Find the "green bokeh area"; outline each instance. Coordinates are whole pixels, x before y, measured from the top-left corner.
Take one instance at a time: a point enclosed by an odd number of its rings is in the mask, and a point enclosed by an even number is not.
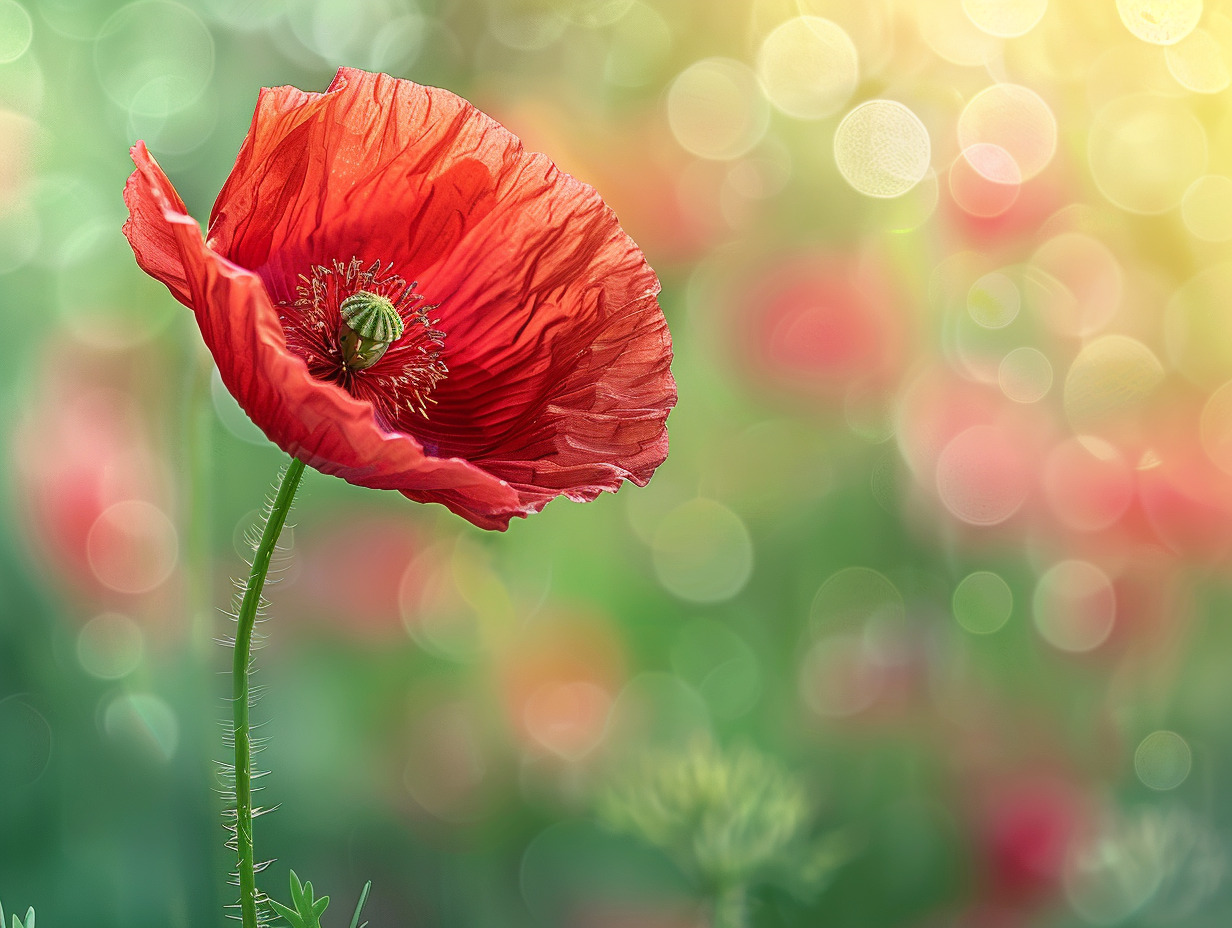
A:
[[[482,0],[136,0],[0,0],[0,336],[9,348],[0,376],[0,898],[9,914],[34,906],[42,928],[199,928],[222,925],[234,900],[220,792],[233,578],[245,576],[249,532],[284,460],[223,388],[189,312],[137,267],[121,231],[130,145],[142,138],[200,221],[229,173],[262,86],[324,90],[340,65],[380,71],[458,92],[602,193],[661,277],[679,390],[668,459],[651,482],[580,506],[561,500],[503,533],[483,533],[445,511],[308,471],[275,565],[256,672],[261,816],[255,826],[260,888],[286,903],[290,868],[332,899],[325,926],[345,926],[365,880],[374,882],[363,915],[374,928],[1070,928],[1113,925],[1206,928],[1232,921],[1232,805],[1220,788],[1232,772],[1232,596],[1232,352],[1228,242],[1232,240],[1232,14],[1216,3],[1064,3],[1041,0]]]

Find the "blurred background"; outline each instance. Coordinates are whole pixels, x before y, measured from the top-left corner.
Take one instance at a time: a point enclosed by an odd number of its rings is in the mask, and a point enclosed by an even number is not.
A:
[[[255,514],[282,460],[222,389],[188,312],[138,269],[120,232],[129,144],[143,138],[200,220],[230,170],[262,85],[323,90],[340,64],[381,71],[458,91],[604,195],[660,274],[677,353],[671,456],[650,484],[581,506],[559,501],[504,534],[484,534],[445,512],[309,472],[287,535],[259,666],[266,816],[257,822],[257,856],[276,858],[261,885],[285,902],[288,866],[335,899],[326,926],[345,925],[364,880],[375,881],[365,915],[379,926],[658,928],[809,926],[1225,926],[1232,916],[1229,868],[1232,682],[1232,254],[1232,13],[1211,0],[457,0],[0,0],[0,325],[10,350],[1,371],[3,514],[0,531],[0,900],[49,928],[220,926],[230,894],[216,775],[230,655],[216,644]]]

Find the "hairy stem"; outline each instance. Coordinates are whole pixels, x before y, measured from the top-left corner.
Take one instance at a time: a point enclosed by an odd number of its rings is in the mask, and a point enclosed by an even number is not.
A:
[[[233,669],[234,771],[236,804],[236,842],[242,924],[244,928],[257,928],[257,904],[253,844],[252,749],[249,676],[253,631],[272,554],[285,523],[305,467],[304,462],[293,458],[283,475],[257,547],[237,619]]]

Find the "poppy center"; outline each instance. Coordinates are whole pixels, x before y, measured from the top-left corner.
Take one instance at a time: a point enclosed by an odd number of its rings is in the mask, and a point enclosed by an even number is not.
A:
[[[433,389],[448,372],[441,358],[445,337],[429,314],[437,306],[424,304],[424,296],[416,291],[417,282],[408,282],[379,261],[366,265],[356,257],[347,262],[334,261],[331,267],[315,266],[300,276],[296,300],[280,302],[277,307],[289,349],[304,360],[313,377],[339,386],[355,397],[370,403],[383,427],[400,431],[406,413],[426,418]]]
[[[343,357],[343,363],[351,371],[366,370],[379,361],[389,347],[403,335],[405,327],[392,302],[387,297],[361,290],[341,301],[340,310],[341,321],[338,332],[338,341]]]

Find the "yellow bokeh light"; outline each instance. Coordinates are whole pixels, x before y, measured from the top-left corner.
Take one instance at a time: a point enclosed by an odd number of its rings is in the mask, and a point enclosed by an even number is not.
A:
[[[1105,335],[1086,345],[1074,360],[1067,375],[1064,388],[1064,407],[1070,422],[1076,431],[1083,432],[1131,411],[1152,394],[1163,381],[1165,374],[1162,364],[1146,345],[1125,335]]]
[[[967,300],[967,309],[970,316],[977,324],[990,329],[998,329],[1009,325],[1018,315],[1021,305],[1021,294],[1015,282],[1003,272],[995,271],[980,277],[969,290]]]
[[[966,152],[978,145],[996,146],[1009,155],[1017,169],[1017,176],[1001,159],[967,158],[981,175],[997,183],[1009,184],[1027,181],[1039,174],[1053,158],[1057,145],[1057,122],[1048,104],[1033,90],[1016,84],[1000,83],[987,88],[974,96],[963,109],[958,121],[958,137],[960,148]]]
[[[951,63],[966,67],[974,67],[986,65],[997,57],[1001,51],[1002,41],[977,27],[964,8],[963,0],[917,0],[908,7],[914,10],[921,37],[936,55]]]
[[[1045,397],[1051,388],[1054,376],[1051,362],[1044,353],[1030,346],[1020,346],[1006,354],[998,368],[998,383],[1004,395],[1014,402],[1025,404],[1036,403]]]
[[[1100,330],[1116,315],[1122,303],[1124,288],[1124,274],[1115,254],[1101,241],[1076,232],[1064,232],[1046,241],[1036,250],[1023,277],[1022,284],[1026,300],[1054,331],[1067,336],[1088,336]]]
[[[895,11],[888,0],[863,0],[859,3],[852,3],[847,0],[796,0],[796,6],[801,14],[825,18],[838,24],[851,39],[859,51],[861,70],[865,77],[878,73],[895,59],[895,53],[902,53],[901,43],[895,43]]]
[[[1117,10],[1125,26],[1134,36],[1148,43],[1159,45],[1170,45],[1179,41],[1192,32],[1200,20],[1203,10],[1203,0],[1117,0]]]
[[[928,173],[931,145],[927,128],[911,110],[897,101],[878,99],[861,104],[846,115],[837,128],[834,141],[834,154],[839,171],[852,187],[866,196],[889,198],[900,196],[913,188]]]
[[[973,24],[990,35],[1002,38],[1012,38],[1024,35],[1035,27],[1043,17],[1048,5],[1048,0],[962,0],[962,7]]]
[[[1022,172],[1013,156],[1000,145],[988,142],[978,142],[965,147],[960,157],[982,178],[995,184],[1016,189],[1023,181]]]
[[[851,39],[841,27],[828,19],[807,16],[790,19],[769,34],[763,43],[757,59],[757,72],[767,96],[774,106],[788,115],[804,119],[822,118],[838,111],[850,98],[856,87],[859,75],[857,50]]]
[[[1232,178],[1222,175],[1204,175],[1196,180],[1186,191],[1181,204],[1182,217],[1187,230],[1195,237],[1206,242],[1225,242],[1232,238]]]
[[[731,160],[745,154],[761,140],[768,126],[769,110],[754,72],[740,61],[715,57],[698,61],[681,72],[672,83],[667,93],[667,111],[670,127],[680,145],[691,153],[711,160]]]
[[[1165,49],[1165,58],[1169,72],[1181,86],[1193,92],[1209,94],[1219,93],[1232,85],[1232,22],[1223,16],[1216,14],[1209,17],[1206,25],[1196,29],[1184,39]]]
[[[1163,213],[1177,206],[1191,183],[1205,170],[1207,162],[1207,142],[1205,130],[1196,117],[1179,101],[1163,99],[1146,93],[1121,98],[1109,104],[1097,115],[1089,136],[1088,157],[1093,178],[1101,193],[1115,205],[1129,212],[1148,214]]]
[[[1178,97],[1177,80],[1169,72],[1165,55],[1160,48],[1129,39],[1102,50],[1078,78],[1085,84],[1087,102],[1091,113],[1096,113],[1109,104],[1131,94],[1150,93],[1165,97]]]
[[[1111,634],[1116,615],[1116,595],[1110,579],[1098,566],[1082,560],[1066,560],[1054,565],[1039,578],[1033,595],[1032,608],[1036,628],[1047,642],[1060,650],[1075,653],[1088,652],[1102,645]]]

